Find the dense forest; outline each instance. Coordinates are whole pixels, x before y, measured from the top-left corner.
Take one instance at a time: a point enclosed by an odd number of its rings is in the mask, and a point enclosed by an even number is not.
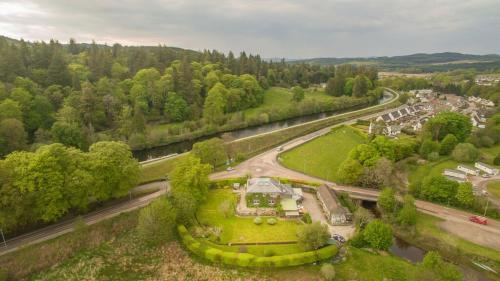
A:
[[[360,67],[348,66],[336,71],[334,66],[323,67],[305,64],[286,64],[283,60],[279,62],[265,61],[258,55],[247,55],[244,51],[237,57],[231,52],[226,55],[217,51],[204,51],[200,52],[163,46],[149,47],[131,47],[118,45],[78,44],[72,39],[67,45],[53,40],[47,43],[18,41],[1,37],[0,42],[0,155],[5,155],[13,151],[55,142],[87,150],[92,143],[103,140],[124,140],[135,148],[164,143],[170,140],[179,140],[183,137],[258,124],[296,115],[363,105],[374,101],[381,92],[368,91],[375,87],[378,71],[372,67]],[[258,116],[257,120],[248,120],[240,114],[242,110],[259,106],[263,101],[265,89],[276,86],[304,88],[328,81],[327,92],[333,96],[345,96],[326,104],[313,103],[296,106],[300,112],[286,112],[271,116]],[[179,124],[167,128],[165,133],[158,136],[148,132],[148,124]]]

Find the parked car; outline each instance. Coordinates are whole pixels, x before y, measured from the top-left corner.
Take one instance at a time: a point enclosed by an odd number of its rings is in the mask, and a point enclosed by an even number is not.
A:
[[[235,169],[232,167],[227,167],[226,171],[227,169],[227,171],[231,171]]]
[[[334,234],[333,233],[332,238],[335,240],[341,243],[345,243],[346,241],[344,237],[338,234]]]
[[[489,178],[492,176],[489,174],[482,174],[481,177],[484,178]]]
[[[468,219],[472,222],[484,225],[488,225],[486,224],[488,223],[486,218],[475,216],[468,217],[470,218]]]
[[[283,147],[283,146],[279,146],[277,149],[277,151],[281,152],[281,150],[282,152],[284,148]]]

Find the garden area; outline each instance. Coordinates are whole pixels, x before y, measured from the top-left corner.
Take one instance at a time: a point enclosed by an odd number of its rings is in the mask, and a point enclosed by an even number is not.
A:
[[[331,132],[324,136],[315,139],[280,155],[281,163],[286,167],[318,177],[329,180],[334,181],[338,180],[337,171],[342,162],[347,158],[350,151],[359,144],[366,142],[366,138],[362,132],[354,128],[347,126],[343,126],[335,128]]]
[[[234,214],[234,207],[237,203],[237,196],[233,193],[231,189],[213,189],[209,191],[206,201],[199,207],[197,214],[197,221],[203,226],[220,229],[220,234],[218,238],[214,239],[217,244],[240,243],[282,242],[293,242],[297,241],[297,231],[302,222],[295,220],[282,220],[278,219],[274,225],[269,224],[268,220],[272,218],[261,217],[262,221],[259,225],[254,222],[255,217],[239,217]]]

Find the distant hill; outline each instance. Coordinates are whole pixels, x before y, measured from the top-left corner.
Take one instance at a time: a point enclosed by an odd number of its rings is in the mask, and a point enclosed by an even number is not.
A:
[[[323,65],[335,65],[348,63],[355,64],[364,64],[375,65],[383,70],[411,70],[419,72],[424,72],[443,71],[461,68],[474,68],[481,70],[496,68],[500,68],[500,55],[493,54],[487,55],[479,55],[465,54],[450,52],[428,54],[422,53],[401,56],[383,57],[364,57],[342,58],[318,58],[294,60],[289,60],[288,63],[307,63]]]

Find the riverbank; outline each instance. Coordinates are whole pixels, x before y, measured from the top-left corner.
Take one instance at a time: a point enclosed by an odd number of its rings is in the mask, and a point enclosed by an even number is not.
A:
[[[131,143],[135,157],[142,161],[170,154],[188,152],[194,143],[216,136],[221,137],[228,141],[232,141],[299,125],[305,123],[319,120],[361,109],[374,104],[369,98],[334,97],[326,96],[323,92],[320,96],[317,92],[306,93],[306,98],[298,103],[291,101],[291,94],[289,90],[280,88],[273,88],[265,102],[261,107],[247,110],[245,112],[233,113],[225,117],[230,119],[223,125],[216,127],[203,125],[199,122],[191,122],[187,125],[173,124],[159,125],[149,129],[148,142],[138,145]],[[396,94],[390,91],[385,91],[384,96],[379,99],[379,105],[387,104],[393,101]],[[286,96],[280,98],[275,96]],[[139,150],[142,146],[146,147]]]

